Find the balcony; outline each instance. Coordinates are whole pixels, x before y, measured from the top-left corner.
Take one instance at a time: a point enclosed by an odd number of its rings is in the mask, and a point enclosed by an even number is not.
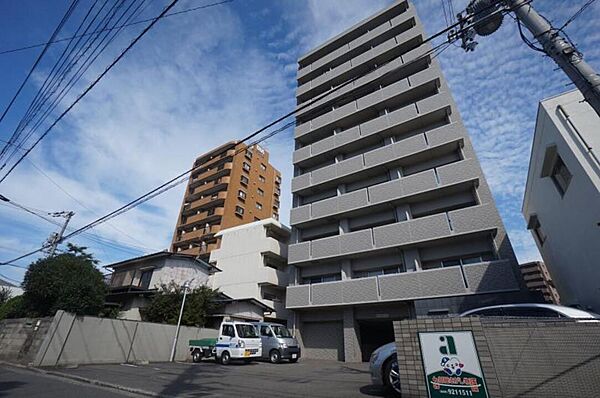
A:
[[[493,204],[484,204],[420,218],[390,224],[335,236],[289,245],[288,250],[288,264],[299,266],[308,265],[314,261],[344,257],[351,257],[370,252],[411,245],[429,241],[447,238],[454,236],[484,231],[495,232],[498,225],[502,225],[500,218]]]
[[[437,192],[440,196],[447,189],[457,185],[476,184],[482,176],[481,171],[475,159],[467,159],[428,170],[405,177],[375,185],[348,193],[291,209],[290,222],[291,226],[302,226],[321,221],[346,217],[360,213],[365,213],[381,206],[402,202],[419,195]]]
[[[181,254],[196,255],[204,255],[209,253],[213,251],[214,250],[218,249],[218,243],[210,243],[212,244],[207,244],[205,248],[203,249],[196,245],[191,248],[187,248],[180,251],[176,251],[176,252]],[[182,247],[182,248],[186,245],[184,244],[177,244],[178,247]]]
[[[264,266],[259,272],[256,279],[258,284],[262,286],[284,287],[288,285],[288,276],[287,272],[281,271],[277,269],[266,266]]]
[[[188,232],[184,234],[179,235],[176,239],[176,243],[184,243],[190,241],[198,240],[204,238],[209,237],[215,234],[220,231],[220,225],[214,225],[207,228],[203,227],[199,228],[195,231]]]
[[[193,189],[192,193],[186,196],[187,201],[192,202],[198,199],[202,196],[206,196],[226,189],[230,181],[230,177],[225,176],[198,186]]]
[[[229,149],[223,154],[213,158],[201,164],[197,165],[199,167],[210,167],[215,165],[221,162],[225,161],[226,158],[234,156],[236,151],[235,149]]]
[[[299,102],[304,102],[327,91],[333,86],[339,85],[349,80],[374,68],[376,64],[381,65],[385,63],[399,58],[404,54],[416,48],[422,41],[422,30],[412,28],[396,36],[391,38],[368,50],[361,53],[349,60],[331,69],[309,81],[303,84],[299,85],[296,91],[296,96]]]
[[[203,224],[204,223],[208,223],[217,219],[223,216],[224,212],[224,207],[218,207],[216,208],[210,209],[207,211],[201,212],[197,214],[187,217],[185,223],[181,223],[180,226],[186,226],[197,223]]]
[[[214,179],[225,176],[230,174],[233,167],[233,163],[228,162],[212,168],[196,176],[191,180],[189,184],[189,188],[194,188],[199,185],[203,182],[209,179]]]
[[[199,208],[205,207],[209,204],[216,206],[223,204],[227,196],[227,191],[222,191],[215,194],[201,198],[190,203],[184,208],[184,213],[186,215],[195,213]]]
[[[333,186],[353,180],[357,180],[373,174],[377,174],[377,167],[383,172],[392,167],[405,166],[444,155],[456,150],[462,143],[464,131],[460,129],[446,128],[442,127],[435,132],[424,133],[418,134],[393,144],[376,149],[306,173],[292,179],[292,193],[301,195],[309,192],[317,186]],[[428,136],[433,136],[433,140],[429,141]]]
[[[413,300],[518,290],[519,286],[514,274],[511,264],[507,259],[489,262],[460,266],[355,279],[309,285],[287,286],[286,308],[291,309],[376,303]]]
[[[413,26],[415,15],[414,7],[409,9],[397,16],[388,20],[381,24],[371,29],[364,34],[328,53],[302,68],[298,70],[297,75],[298,84],[303,84],[317,77],[321,73],[329,68],[338,66],[339,64],[349,60],[362,52],[369,46],[376,46],[387,40],[391,37],[400,34]]]

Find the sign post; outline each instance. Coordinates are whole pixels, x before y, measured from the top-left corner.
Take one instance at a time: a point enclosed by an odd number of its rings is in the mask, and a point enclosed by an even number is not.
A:
[[[429,398],[466,397],[489,398],[473,337],[472,332],[468,331],[450,332],[419,332],[419,339]]]

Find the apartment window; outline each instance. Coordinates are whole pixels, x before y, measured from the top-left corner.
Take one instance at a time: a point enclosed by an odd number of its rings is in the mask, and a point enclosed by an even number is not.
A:
[[[246,193],[242,190],[239,190],[238,193],[238,198],[243,201],[245,201],[246,197]]]
[[[214,193],[216,194],[214,194],[211,196],[211,200],[215,200],[218,199],[218,194]]]
[[[267,182],[266,181],[265,177],[261,175],[259,175],[259,181],[263,183]]]
[[[248,172],[252,169],[251,168],[250,164],[244,161],[243,164],[243,170],[247,172]]]
[[[302,284],[315,284],[327,282],[340,281],[341,279],[341,273],[336,273],[334,274],[329,274],[316,276],[306,277],[302,279]]]
[[[264,191],[262,189],[258,188],[257,191],[258,195],[260,196],[264,196]]]
[[[493,260],[493,256],[489,253],[483,253],[478,255],[468,256],[464,256],[462,257],[443,260],[441,262],[442,267],[448,267],[462,265],[474,264]]]
[[[252,159],[253,154],[251,150],[246,150],[245,153],[246,158],[251,159]]]
[[[215,214],[215,208],[212,208],[207,211],[207,216],[210,216]]]
[[[144,289],[148,289],[149,287],[152,276],[153,270],[146,270],[148,271],[143,271],[140,278],[139,287],[143,288]]]
[[[274,194],[279,196],[281,193],[281,192],[280,188],[276,187],[274,192],[276,193]]]
[[[236,206],[235,211],[236,215],[241,216],[243,216],[244,212],[244,208],[240,206]]]
[[[396,274],[401,272],[400,266],[394,266],[392,267],[386,267],[377,269],[362,271],[357,271],[353,272],[353,278],[362,278],[369,277],[386,275],[391,274]]]
[[[272,217],[277,220],[278,220],[279,216],[278,217],[278,213],[273,213]]]
[[[557,155],[557,158],[551,173],[551,178],[554,184],[562,197],[565,194],[571,179],[572,175],[562,160],[561,157]]]
[[[240,181],[241,184],[245,186],[247,186],[249,182],[249,179],[247,177],[242,175]]]
[[[263,207],[262,204],[257,202],[256,204],[256,208],[260,210],[262,210]]]
[[[266,165],[262,163],[260,165],[261,170],[266,171],[267,169]]]
[[[273,208],[274,206],[274,208],[278,208],[280,205],[280,204],[279,200],[275,199],[274,202]]]
[[[547,238],[541,227],[541,225],[538,216],[534,214],[534,215],[530,216],[527,227],[528,229],[533,231],[533,233],[540,245],[541,246],[543,246],[546,239]]]
[[[262,292],[264,293],[262,295],[263,299],[272,301],[277,302],[281,302],[281,298],[278,296],[274,294],[266,292]]]
[[[281,178],[278,174],[275,179],[275,183],[279,185],[281,182]]]

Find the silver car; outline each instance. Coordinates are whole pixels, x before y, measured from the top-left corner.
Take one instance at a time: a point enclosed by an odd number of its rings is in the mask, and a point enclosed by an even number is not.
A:
[[[272,363],[279,363],[283,358],[293,363],[298,361],[301,355],[301,351],[297,340],[291,334],[287,328],[281,324],[265,322],[253,322],[259,333],[262,343],[262,358],[267,359]]]
[[[588,321],[598,321],[600,317],[598,314],[569,307],[549,304],[512,304],[491,306],[470,310],[459,315],[460,317],[471,316],[489,316],[522,317],[563,318],[569,318],[576,319],[583,322]],[[373,352],[370,358],[370,370],[372,383],[375,385],[383,385],[396,395],[400,396],[401,388],[401,382],[399,376],[395,341],[380,347]]]

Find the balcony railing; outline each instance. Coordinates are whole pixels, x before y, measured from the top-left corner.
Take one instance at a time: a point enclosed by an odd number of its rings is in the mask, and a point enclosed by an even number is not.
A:
[[[511,263],[507,260],[500,260],[490,262],[396,274],[306,285],[287,286],[286,307],[292,309],[327,306],[335,306],[400,301],[457,296],[464,295],[518,290],[519,286],[512,268]]]

